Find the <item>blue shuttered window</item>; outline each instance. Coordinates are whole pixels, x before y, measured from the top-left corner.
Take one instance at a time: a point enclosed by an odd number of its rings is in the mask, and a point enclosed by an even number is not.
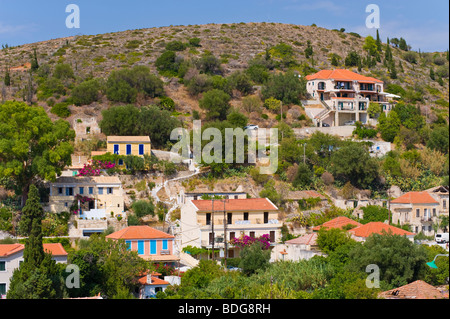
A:
[[[156,249],[157,245],[155,244],[157,244],[156,240],[151,240],[150,243],[150,253],[151,255],[155,255],[157,252],[156,253],[157,247]]]
[[[143,255],[144,253],[144,241],[138,241],[138,253],[139,255]]]

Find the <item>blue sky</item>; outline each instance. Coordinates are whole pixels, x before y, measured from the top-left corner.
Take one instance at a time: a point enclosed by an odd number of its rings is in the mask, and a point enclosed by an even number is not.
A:
[[[226,0],[168,0],[162,1],[146,0],[110,1],[98,0],[0,0],[0,44],[18,45],[80,34],[97,34],[135,29],[174,25],[204,24],[209,23],[274,22],[307,25],[314,23],[319,26],[331,29],[345,28],[349,32],[353,31],[365,36],[369,34],[374,35],[376,29],[368,29],[365,24],[368,15],[365,11],[367,4],[377,4],[380,9],[380,34],[384,43],[387,37],[404,37],[414,50],[431,51],[446,51],[449,47],[449,2],[445,0],[342,0],[338,1],[332,0]],[[80,9],[80,29],[68,29],[65,24],[66,18],[69,14],[65,11],[67,4],[77,4]]]

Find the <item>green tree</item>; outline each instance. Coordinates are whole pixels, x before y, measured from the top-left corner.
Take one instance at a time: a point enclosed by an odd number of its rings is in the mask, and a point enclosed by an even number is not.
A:
[[[203,97],[199,100],[199,104],[202,109],[207,110],[207,118],[212,119],[225,120],[229,111],[231,107],[229,103],[231,98],[225,91],[214,89],[204,93]]]
[[[60,63],[56,65],[54,70],[53,73],[53,77],[54,77],[61,80],[74,79],[75,77],[72,67],[69,64]]]
[[[387,116],[386,116],[384,112],[382,112],[379,118],[378,128],[381,134],[382,139],[389,142],[393,142],[395,138],[400,130],[401,124],[400,118],[396,112],[389,112]]]
[[[99,79],[90,79],[92,80],[87,80],[74,87],[71,93],[73,99],[73,103],[78,106],[87,105],[99,100],[99,98],[101,87]]]
[[[11,79],[10,75],[9,68],[6,68],[5,73],[4,79],[4,83],[6,86],[10,86],[11,84]]]
[[[331,160],[332,170],[333,176],[334,176],[344,182],[350,181],[352,185],[359,187],[366,188],[370,187],[374,181],[378,176],[378,165],[375,159],[371,158],[369,153],[365,148],[365,147],[356,142],[342,147],[333,154]]]
[[[363,218],[360,222],[364,224],[371,222],[384,222],[389,219],[389,211],[387,208],[375,205],[369,205],[367,206],[362,208],[363,212],[364,213]]]
[[[29,197],[23,209],[24,219],[20,226],[23,231],[29,231],[25,244],[24,255],[24,260],[20,267],[15,270],[11,279],[10,286],[7,295],[7,299],[40,299],[61,298],[65,293],[64,289],[62,285],[61,274],[62,268],[56,265],[56,262],[52,259],[51,255],[44,252],[42,238],[42,228],[43,210],[40,204],[39,194],[37,188],[31,184],[30,189]]]
[[[241,262],[240,260],[239,266],[244,274],[250,275],[256,272],[256,271],[265,269],[269,265],[270,255],[270,250],[263,249],[261,244],[257,241],[250,245],[251,246],[244,247],[240,254]]]
[[[345,66],[350,67],[354,66],[358,66],[360,63],[360,57],[356,51],[350,51],[345,59]]]
[[[448,154],[449,152],[449,126],[447,125],[442,125],[435,128],[431,131],[430,137],[427,143],[427,147],[436,150],[440,151],[441,153]]]
[[[24,103],[13,101],[9,101],[0,105],[0,152],[0,178],[9,178],[13,183],[13,188],[22,198],[22,206],[25,203],[30,185],[41,179],[49,181],[53,181],[71,161],[73,150],[71,143],[74,139],[75,133],[70,127],[69,123],[63,120],[51,121],[44,109],[30,106]]]
[[[265,100],[272,97],[281,101],[286,105],[291,104],[299,104],[301,98],[306,96],[306,83],[304,78],[300,78],[293,72],[289,72],[282,74],[283,73],[272,75],[267,82],[267,84],[263,86],[261,93],[264,101]]]
[[[366,37],[365,42],[363,46],[363,49],[367,51],[370,56],[376,56],[378,51],[378,48],[376,40],[371,36],[370,35]]]
[[[317,239],[317,243],[321,251],[322,251],[328,254],[334,252],[338,247],[349,244],[351,244],[355,241],[351,238],[350,233],[345,230],[337,228],[326,229],[322,227],[319,231]]]
[[[423,247],[415,244],[404,236],[389,234],[373,234],[368,237],[363,245],[358,245],[349,252],[350,262],[348,266],[350,270],[365,271],[367,265],[374,264],[378,266],[380,271],[381,288],[387,290],[396,287],[402,286],[419,279],[427,261],[427,253]]]

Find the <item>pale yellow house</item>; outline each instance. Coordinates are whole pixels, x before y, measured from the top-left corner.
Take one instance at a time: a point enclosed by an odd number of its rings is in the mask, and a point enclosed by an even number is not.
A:
[[[231,239],[245,235],[256,238],[266,234],[270,237],[271,245],[275,245],[279,240],[281,236],[281,229],[282,225],[278,218],[278,208],[268,198],[252,198],[250,199],[202,200],[192,200],[183,205],[181,211],[181,218],[182,248],[190,245],[195,247],[212,248],[213,244],[215,249],[224,249],[227,242],[227,257],[231,258],[237,257],[238,248],[228,244]]]
[[[50,211],[57,213],[67,211],[75,211],[80,218],[93,219],[98,219],[111,216],[124,215],[124,201],[122,184],[117,176],[72,177],[66,176],[61,176],[54,182],[50,184],[49,207]]]
[[[150,155],[151,153],[151,142],[149,136],[107,136],[107,152],[112,154],[123,155],[130,155],[139,156],[143,157],[145,154]]]

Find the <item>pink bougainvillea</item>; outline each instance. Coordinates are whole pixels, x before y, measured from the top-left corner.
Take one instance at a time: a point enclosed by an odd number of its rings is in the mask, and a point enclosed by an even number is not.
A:
[[[84,164],[84,166],[82,169],[78,170],[78,172],[77,176],[100,176],[101,170],[106,169],[111,169],[115,167],[115,164],[110,162],[103,162],[99,160],[95,160],[90,164]]]
[[[257,238],[255,238],[245,235],[239,236],[241,237],[236,237],[230,240],[230,244],[241,247],[242,248],[247,247],[251,245],[256,242],[259,242],[262,246],[263,249],[268,249],[270,246],[270,237],[267,233]]]

